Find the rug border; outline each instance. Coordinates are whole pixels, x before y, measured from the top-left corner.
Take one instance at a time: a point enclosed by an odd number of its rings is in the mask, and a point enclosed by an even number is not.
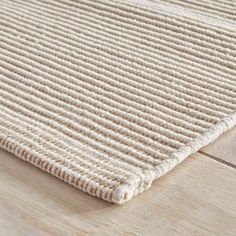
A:
[[[0,136],[0,148],[9,152],[21,159],[28,162],[77,188],[91,195],[102,199],[106,201],[118,204],[123,204],[138,194],[148,189],[152,185],[153,181],[157,179],[175,167],[191,154],[212,142],[223,133],[236,125],[236,111],[233,114],[229,115],[216,124],[212,128],[184,146],[175,152],[168,158],[151,170],[147,170],[136,174],[127,179],[127,180],[112,191],[112,190],[106,188],[102,188],[86,181],[82,176],[63,166],[47,159],[41,155],[38,155],[28,148],[21,144],[19,144],[10,137],[2,134]]]
[[[136,176],[131,177],[131,180],[124,184],[119,186],[114,192],[112,201],[117,204],[122,204],[128,201],[136,195],[146,190],[151,186],[154,181],[165,174],[171,170],[185,159],[190,155],[196,152],[205,146],[216,140],[219,136],[236,125],[236,111],[224,118],[216,124],[209,130],[187,144],[176,151],[167,159],[163,161],[163,162],[156,166],[151,170],[142,172],[143,178]]]

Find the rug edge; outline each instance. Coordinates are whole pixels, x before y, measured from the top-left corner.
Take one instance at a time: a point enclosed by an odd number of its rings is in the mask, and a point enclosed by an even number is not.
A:
[[[236,111],[223,119],[215,125],[208,131],[179,149],[168,158],[152,169],[143,171],[132,176],[112,191],[108,191],[107,189],[99,189],[92,184],[86,183],[88,184],[79,183],[78,178],[76,179],[75,173],[68,169],[58,166],[54,163],[50,163],[46,158],[33,156],[32,152],[28,151],[25,151],[25,147],[19,145],[8,137],[0,134],[0,148],[29,163],[43,170],[77,188],[85,192],[90,195],[100,198],[106,201],[121,205],[127,202],[135,196],[151,187],[151,183],[171,170],[191,154],[197,152],[198,150],[212,142],[223,133],[236,125]]]
[[[146,171],[143,173],[143,177],[138,184],[137,181],[137,176],[133,176],[129,182],[125,184],[120,186],[115,189],[114,194],[112,201],[117,204],[123,204],[131,199],[136,195],[146,190],[151,186],[154,181],[165,174],[171,170],[185,159],[190,155],[196,152],[205,146],[216,140],[219,136],[236,125],[236,111],[224,118],[216,124],[209,130],[179,149],[171,155],[171,157],[165,160],[160,164],[156,166],[151,170]],[[132,189],[130,186],[134,184]]]

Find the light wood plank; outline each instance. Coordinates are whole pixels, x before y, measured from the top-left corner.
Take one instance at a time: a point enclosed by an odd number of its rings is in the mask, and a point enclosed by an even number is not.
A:
[[[202,236],[229,235],[235,235],[236,229],[236,171],[232,168],[197,154],[193,155],[172,171],[160,179],[146,192],[136,197],[131,201],[121,206],[113,205],[92,197],[82,192],[54,177],[20,160],[5,152],[0,150],[0,202],[1,206],[0,213],[0,235],[14,236],[29,235],[163,235],[167,236],[184,235]]]
[[[236,127],[232,129],[231,129],[223,134],[214,142],[201,150],[203,152],[214,157],[218,158],[231,164],[236,167]]]

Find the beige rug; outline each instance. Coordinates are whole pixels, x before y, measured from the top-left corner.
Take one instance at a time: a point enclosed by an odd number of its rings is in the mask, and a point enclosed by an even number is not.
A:
[[[100,0],[0,0],[0,144],[2,148],[90,194],[111,202],[121,204],[150,187],[153,181],[170,170],[188,156],[215,139],[222,133],[236,124],[236,0],[151,1],[147,0],[106,1]]]

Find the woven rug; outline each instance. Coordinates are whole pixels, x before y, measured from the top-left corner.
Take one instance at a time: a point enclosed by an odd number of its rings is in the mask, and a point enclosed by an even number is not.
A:
[[[167,172],[192,153],[211,142],[236,123],[236,1],[232,0],[183,0],[177,1],[119,0],[0,0],[0,146],[4,149],[80,189],[90,194],[111,202],[122,204],[141,192],[149,188],[153,181]]]

